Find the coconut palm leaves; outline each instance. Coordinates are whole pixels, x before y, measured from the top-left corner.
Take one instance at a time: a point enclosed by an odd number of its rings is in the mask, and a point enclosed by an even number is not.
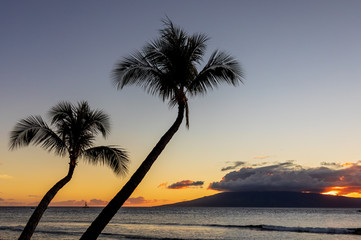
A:
[[[195,34],[190,36],[180,28],[175,27],[171,21],[165,20],[164,22],[166,27],[160,31],[161,37],[153,42],[149,43],[141,50],[125,58],[119,62],[113,72],[113,79],[118,90],[128,85],[136,85],[142,87],[150,94],[160,96],[165,101],[169,101],[170,105],[174,106],[182,102],[185,104],[186,114],[188,113],[188,96],[194,96],[207,93],[208,90],[217,87],[223,83],[234,85],[238,85],[242,81],[243,75],[239,63],[232,57],[224,52],[216,51],[212,54],[208,62],[199,73],[197,69],[205,53],[206,47],[207,36],[203,34]],[[188,117],[186,115],[187,125],[188,125]]]
[[[40,116],[30,116],[29,118],[23,119],[16,124],[14,129],[11,133],[10,138],[10,149],[12,150],[21,147],[26,146],[32,143],[35,145],[41,145],[45,149],[51,151],[55,151],[57,155],[63,156],[66,151],[66,147],[63,141],[59,137],[44,121]]]
[[[102,231],[126,200],[133,192],[149,170],[157,158],[177,131],[183,120],[184,116],[186,117],[186,125],[189,126],[189,122],[188,97],[192,97],[200,94],[205,94],[209,90],[215,88],[224,83],[233,85],[237,85],[242,82],[243,76],[240,65],[234,58],[223,52],[215,51],[211,56],[209,60],[203,68],[198,72],[198,68],[205,54],[208,37],[203,34],[188,35],[185,31],[177,27],[168,19],[163,21],[165,26],[160,32],[161,37],[145,45],[141,51],[137,51],[117,63],[113,73],[113,81],[118,89],[122,89],[126,86],[131,85],[135,85],[141,87],[150,94],[159,96],[165,101],[169,102],[170,106],[178,106],[178,114],[176,120],[169,129],[162,137],[127,183],[108,204],[83,235],[81,239],[96,239]]]
[[[61,188],[71,179],[75,167],[79,158],[81,158],[93,164],[100,164],[107,165],[118,175],[124,174],[127,170],[128,158],[127,153],[122,149],[112,146],[100,146],[94,147],[95,138],[99,133],[105,138],[109,132],[109,116],[102,111],[98,110],[91,110],[87,102],[80,102],[76,106],[66,102],[62,102],[51,108],[49,114],[51,121],[50,127],[40,116],[31,116],[18,122],[14,128],[10,135],[10,149],[14,149],[32,144],[38,145],[47,150],[61,156],[68,155],[70,160],[68,174],[51,188],[45,195],[32,215],[19,239],[30,239],[40,219],[50,202]]]

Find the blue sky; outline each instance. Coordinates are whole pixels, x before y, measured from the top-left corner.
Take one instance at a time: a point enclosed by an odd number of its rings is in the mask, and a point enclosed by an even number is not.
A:
[[[53,164],[52,156],[33,147],[15,152],[8,152],[8,141],[9,133],[16,121],[31,114],[45,115],[50,108],[61,100],[78,101],[87,99],[93,108],[101,108],[111,115],[113,126],[110,138],[99,143],[118,144],[128,149],[132,158],[131,174],[175,118],[176,112],[158,98],[148,95],[141,89],[130,87],[118,92],[111,84],[110,74],[115,62],[158,36],[158,31],[162,26],[161,19],[167,16],[176,24],[190,33],[199,32],[206,33],[209,37],[207,58],[214,49],[225,50],[240,61],[245,72],[245,84],[236,88],[224,86],[196,99],[190,99],[190,129],[181,128],[149,175],[147,184],[140,188],[138,196],[156,198],[146,190],[165,182],[171,183],[186,180],[211,182],[220,180],[224,174],[220,170],[227,162],[246,161],[258,161],[281,162],[292,160],[303,166],[317,167],[321,162],[357,162],[361,157],[361,110],[361,66],[361,2],[356,0],[336,1],[331,0],[307,1],[257,0],[245,1],[150,1],[14,1],[2,0],[0,4],[0,107],[2,113],[0,119],[0,174],[13,177],[0,180],[0,185],[14,180],[30,181],[31,175],[18,169],[41,165],[48,161]],[[25,164],[21,154],[25,154],[33,160]],[[12,194],[1,193],[0,198],[15,198]],[[84,166],[84,177],[91,172],[90,167]],[[64,175],[59,169],[59,176]]]

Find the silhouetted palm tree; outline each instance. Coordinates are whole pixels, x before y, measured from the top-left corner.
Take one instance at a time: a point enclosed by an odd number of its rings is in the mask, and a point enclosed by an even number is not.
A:
[[[188,111],[188,97],[204,94],[210,89],[212,89],[223,83],[236,85],[242,82],[243,76],[240,65],[234,58],[223,52],[217,51],[213,52],[209,60],[201,71],[198,72],[197,67],[205,53],[208,36],[201,34],[188,35],[185,31],[175,26],[169,19],[163,21],[165,28],[160,31],[160,37],[154,41],[145,45],[142,51],[136,52],[132,55],[119,62],[114,70],[114,82],[119,90],[128,85],[136,85],[145,89],[148,93],[159,96],[165,101],[169,101],[171,106],[178,106],[178,114],[176,120],[170,128],[162,137],[127,183],[117,194],[102,211],[83,235],[81,239],[96,239],[104,228],[137,187],[162,151],[178,129],[185,114],[187,127],[189,126]]]
[[[81,102],[76,106],[66,102],[62,102],[50,109],[51,126],[54,126],[54,130],[39,116],[31,116],[18,122],[11,133],[10,140],[10,149],[13,149],[31,144],[38,145],[49,151],[53,151],[56,155],[64,156],[68,154],[70,160],[68,174],[51,188],[42,199],[30,218],[19,239],[30,239],[43,214],[51,201],[60,189],[71,180],[75,168],[77,164],[78,158],[82,158],[90,163],[95,164],[99,163],[108,165],[116,174],[124,174],[127,170],[128,158],[126,152],[122,149],[111,146],[103,146],[93,147],[95,138],[100,132],[105,139],[109,131],[109,116],[102,111],[98,110],[91,110],[87,102]]]

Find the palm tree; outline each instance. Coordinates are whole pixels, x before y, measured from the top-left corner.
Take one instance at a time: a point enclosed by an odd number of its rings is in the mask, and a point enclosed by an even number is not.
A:
[[[92,164],[106,164],[118,175],[124,174],[127,170],[128,158],[127,153],[122,149],[111,146],[103,146],[93,147],[96,134],[101,133],[104,139],[109,132],[110,125],[109,122],[109,116],[102,111],[90,109],[88,103],[84,101],[75,106],[67,102],[62,102],[53,107],[49,113],[54,130],[39,116],[31,116],[25,119],[20,120],[16,125],[10,136],[10,149],[13,149],[31,144],[38,145],[49,151],[55,152],[56,155],[64,156],[68,154],[70,160],[68,174],[54,185],[44,196],[30,218],[19,239],[30,239],[34,232],[43,214],[51,201],[62,187],[70,181],[79,158],[82,158]]]
[[[200,94],[205,94],[210,89],[217,87],[222,83],[237,85],[242,82],[243,74],[240,65],[234,58],[223,52],[217,51],[213,52],[209,60],[201,71],[198,72],[197,67],[205,53],[207,36],[203,34],[188,35],[185,31],[177,27],[168,19],[162,21],[166,27],[160,31],[160,37],[154,41],[145,45],[143,49],[125,58],[117,64],[113,72],[114,76],[114,82],[118,89],[122,89],[126,86],[131,85],[136,85],[145,89],[148,93],[159,96],[165,101],[169,101],[170,106],[178,106],[178,114],[174,123],[162,137],[127,183],[116,195],[102,211],[83,235],[81,239],[96,239],[112,218],[137,187],[167,144],[178,130],[185,115],[187,128],[189,127],[188,110],[188,97],[192,97]]]

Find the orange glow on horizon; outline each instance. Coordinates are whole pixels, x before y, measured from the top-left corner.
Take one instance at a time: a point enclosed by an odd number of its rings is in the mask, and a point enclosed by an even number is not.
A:
[[[345,163],[341,164],[343,167],[346,167],[354,165],[354,163]]]
[[[348,197],[357,198],[361,198],[361,193],[359,192],[354,192],[350,193],[342,196]]]
[[[334,186],[336,187],[332,187],[326,188],[325,192],[323,192],[320,194],[327,195],[332,195],[337,196],[341,195],[342,197],[343,193],[342,195],[342,190],[348,188],[346,187]]]
[[[330,195],[337,196],[339,193],[339,191],[335,190],[331,190],[333,191],[325,192],[324,192],[320,194],[326,195]]]
[[[361,198],[361,188],[357,186],[342,186],[344,187],[338,186],[333,186],[335,187],[330,187],[326,188],[324,192],[320,193],[326,195],[328,195],[341,196],[357,198]]]

